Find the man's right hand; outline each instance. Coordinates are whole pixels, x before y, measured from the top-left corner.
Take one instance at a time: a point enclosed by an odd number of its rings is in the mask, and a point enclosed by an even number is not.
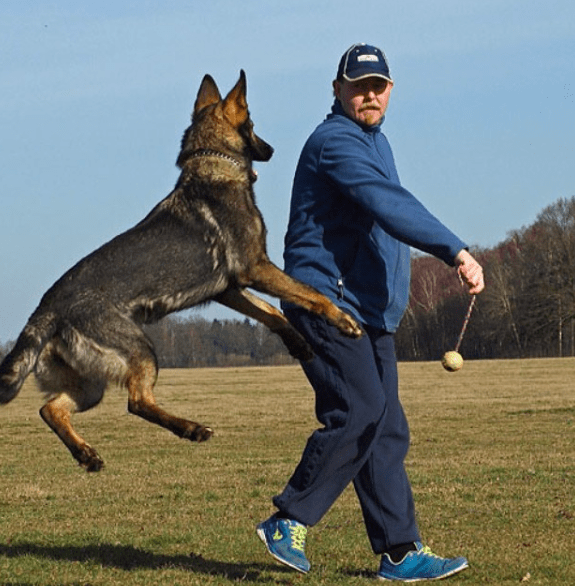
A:
[[[469,287],[469,294],[474,295],[479,293],[485,288],[483,270],[481,266],[467,250],[463,249],[456,256],[455,261],[458,273],[463,282]]]

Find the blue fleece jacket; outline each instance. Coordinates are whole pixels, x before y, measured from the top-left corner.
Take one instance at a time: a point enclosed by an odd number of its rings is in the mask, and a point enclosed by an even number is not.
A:
[[[431,254],[452,265],[458,252],[467,246],[426,209],[412,194],[401,186],[390,146],[379,126],[365,127],[349,119],[336,99],[331,112],[312,134],[304,146],[297,167],[293,185],[290,215],[284,250],[285,271],[292,276],[313,286],[361,322],[393,332],[397,329],[408,302],[410,277],[410,246]]]

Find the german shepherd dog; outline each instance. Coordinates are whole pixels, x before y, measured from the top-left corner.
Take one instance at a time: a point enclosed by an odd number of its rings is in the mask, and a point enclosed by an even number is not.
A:
[[[47,401],[39,411],[43,419],[64,443],[78,463],[88,471],[99,471],[104,463],[98,454],[70,425],[73,413],[85,411],[99,404],[109,383],[121,384],[128,389],[128,411],[191,441],[206,441],[213,433],[211,428],[172,415],[157,406],[153,393],[159,369],[152,343],[140,325],[153,322],[171,313],[213,300],[260,321],[280,336],[293,357],[305,361],[314,355],[304,338],[289,324],[283,313],[247,290],[248,287],[295,304],[323,316],[347,336],[359,337],[363,332],[357,323],[314,289],[287,276],[268,259],[264,221],[254,202],[252,161],[269,161],[274,149],[254,133],[246,99],[246,74],[241,70],[239,81],[223,100],[212,77],[204,76],[195,103],[191,126],[184,133],[176,165],[182,170],[174,190],[141,221],[77,263],[47,291],[0,367],[0,403],[5,404],[14,398],[32,370]]]

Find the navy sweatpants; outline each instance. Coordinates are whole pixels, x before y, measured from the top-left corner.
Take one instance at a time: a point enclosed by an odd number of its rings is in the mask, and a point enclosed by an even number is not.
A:
[[[324,426],[310,436],[296,470],[281,494],[273,498],[274,504],[282,513],[308,526],[316,524],[328,510],[349,483],[353,482],[361,507],[368,536],[374,552],[380,554],[395,545],[420,540],[411,489],[403,464],[409,447],[409,429],[398,395],[397,365],[393,335],[365,325],[366,334],[359,340],[347,338],[321,318],[300,308],[285,308],[286,316],[307,339],[316,354],[313,360],[301,365],[315,392],[317,420]]]

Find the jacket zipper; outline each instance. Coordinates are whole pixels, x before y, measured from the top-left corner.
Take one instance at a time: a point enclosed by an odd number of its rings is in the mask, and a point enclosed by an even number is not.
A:
[[[343,278],[339,277],[337,281],[338,293],[338,298],[339,300],[343,300],[344,296],[344,287]]]

